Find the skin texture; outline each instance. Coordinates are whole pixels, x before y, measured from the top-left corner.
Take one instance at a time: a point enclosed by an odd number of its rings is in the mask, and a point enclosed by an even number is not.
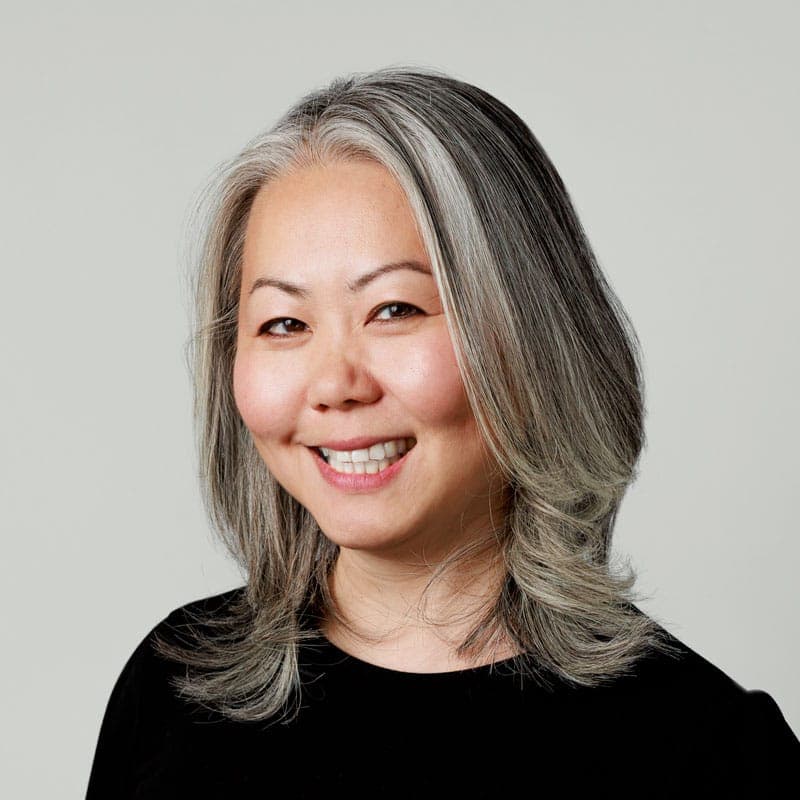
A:
[[[357,293],[347,289],[345,284],[386,263],[413,259],[430,269],[430,263],[402,188],[383,166],[367,161],[349,161],[301,168],[264,185],[254,200],[246,229],[236,355],[233,379],[236,404],[264,462],[284,488],[312,513],[325,535],[341,547],[331,585],[338,603],[365,632],[385,636],[381,652],[370,660],[396,666],[402,658],[416,668],[454,663],[445,642],[464,630],[464,620],[433,628],[418,605],[432,568],[453,546],[490,529],[490,514],[496,528],[503,500],[467,401],[434,277],[405,269],[380,275]],[[323,479],[309,447],[332,440],[375,435],[385,439],[412,436],[418,441],[396,479],[380,489],[353,494],[334,488]],[[471,601],[485,597],[500,574],[491,554],[428,597],[427,615],[442,616],[466,611]],[[310,293],[306,299],[268,285],[250,292],[254,280],[267,277],[302,285]]]

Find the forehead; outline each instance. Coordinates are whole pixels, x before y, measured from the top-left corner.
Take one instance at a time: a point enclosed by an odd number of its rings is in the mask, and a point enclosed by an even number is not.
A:
[[[426,253],[410,206],[401,186],[384,166],[370,161],[348,161],[299,168],[278,177],[261,187],[253,201],[247,222],[245,234],[243,272],[248,275],[261,270],[304,271],[311,263],[318,267],[336,265],[357,269],[373,266],[376,260],[393,261],[404,259],[426,260]]]
[[[265,217],[278,217],[283,221],[293,218],[311,218],[321,214],[342,213],[352,208],[356,215],[374,219],[382,215],[400,216],[411,211],[402,188],[386,167],[373,161],[351,160],[295,168],[269,181],[260,188],[252,204],[249,222],[263,223]]]

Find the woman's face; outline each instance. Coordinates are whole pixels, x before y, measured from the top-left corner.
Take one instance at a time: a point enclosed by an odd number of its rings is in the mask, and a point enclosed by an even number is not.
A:
[[[248,221],[243,258],[238,337],[233,379],[236,405],[267,467],[284,488],[309,510],[325,534],[341,547],[385,553],[422,552],[429,557],[489,525],[489,514],[490,472],[464,392],[437,288],[412,213],[400,186],[383,166],[365,160],[302,168],[270,182],[257,193]],[[337,451],[335,464],[326,464],[315,448],[326,445]],[[498,523],[498,497],[492,499],[493,521]],[[368,445],[393,441],[383,452]],[[401,459],[400,439],[411,445]]]

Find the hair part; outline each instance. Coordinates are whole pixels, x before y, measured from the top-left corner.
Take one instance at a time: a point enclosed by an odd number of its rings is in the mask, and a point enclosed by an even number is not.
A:
[[[530,129],[512,110],[483,90],[430,68],[394,66],[340,78],[301,99],[278,122],[220,168],[199,204],[193,295],[198,319],[190,347],[195,390],[195,421],[203,498],[211,523],[246,576],[246,589],[224,611],[193,618],[181,642],[158,639],[159,651],[191,668],[175,682],[182,695],[237,720],[264,720],[296,714],[300,685],[297,645],[319,634],[317,623],[330,615],[343,624],[327,582],[339,552],[310,514],[270,475],[236,409],[232,385],[245,228],[253,200],[262,186],[296,168],[366,158],[387,167],[405,192],[430,259],[466,393],[483,442],[508,486],[509,503],[497,529],[487,532],[501,551],[507,577],[459,648],[459,655],[480,651],[501,631],[525,653],[520,668],[544,684],[552,678],[584,686],[600,685],[630,671],[640,658],[654,651],[673,653],[663,628],[633,605],[635,574],[629,563],[613,564],[610,545],[615,518],[643,447],[644,394],[638,340],[626,313],[605,280],[560,177]],[[471,542],[434,569],[432,582],[463,565],[479,546]]]

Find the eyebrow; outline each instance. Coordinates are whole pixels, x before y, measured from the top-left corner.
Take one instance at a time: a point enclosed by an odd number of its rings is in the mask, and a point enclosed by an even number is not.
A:
[[[361,291],[370,283],[378,277],[391,272],[404,269],[430,275],[432,274],[429,267],[415,260],[404,260],[396,262],[387,263],[358,277],[355,281],[346,284],[347,291],[354,293]],[[253,294],[257,289],[270,286],[291,295],[308,298],[311,292],[307,287],[279,279],[264,277],[260,277],[254,281],[249,291],[248,296]]]

